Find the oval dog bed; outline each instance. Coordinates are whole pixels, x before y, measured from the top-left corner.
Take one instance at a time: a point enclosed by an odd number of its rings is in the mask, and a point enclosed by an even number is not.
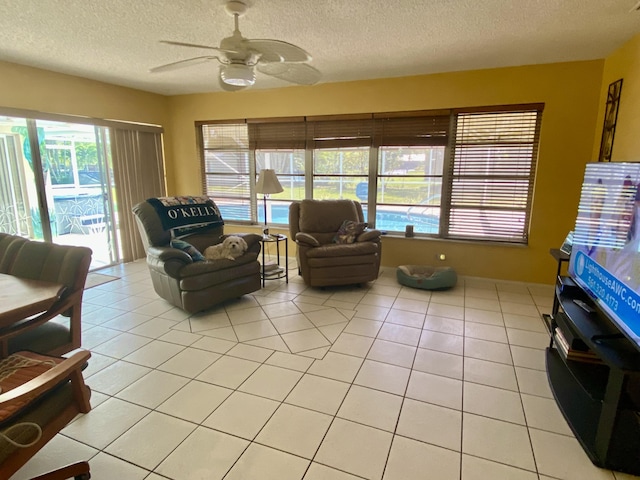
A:
[[[443,290],[455,286],[457,279],[457,275],[455,271],[452,267],[436,267],[417,265],[402,265],[397,267],[397,279],[400,284],[414,288],[433,290]]]

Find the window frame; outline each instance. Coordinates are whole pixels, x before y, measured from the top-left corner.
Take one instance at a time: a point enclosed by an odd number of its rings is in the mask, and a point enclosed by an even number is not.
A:
[[[203,194],[208,194],[208,180],[217,175],[206,171],[205,158],[204,127],[215,124],[233,125],[246,129],[248,138],[249,186],[243,198],[250,210],[246,218],[229,218],[233,223],[259,225],[257,209],[262,207],[262,197],[255,193],[257,177],[256,152],[304,149],[304,198],[314,198],[314,183],[317,176],[326,176],[351,178],[351,174],[316,174],[315,153],[317,149],[363,147],[369,148],[367,181],[368,191],[367,199],[357,198],[366,207],[369,226],[375,227],[378,192],[381,180],[404,176],[380,174],[380,156],[385,147],[444,147],[444,159],[441,181],[439,226],[437,233],[416,232],[415,237],[514,244],[527,244],[529,232],[542,118],[544,103],[524,104],[422,111],[304,117],[297,117],[195,122],[201,158]],[[521,164],[531,172],[526,178],[524,207],[513,211],[524,212],[521,235],[475,235],[471,232],[461,235],[451,231],[460,207],[451,196],[460,191],[456,182],[461,178],[459,171],[463,162],[455,156],[463,149],[460,142],[460,119],[483,115],[516,114],[521,112],[533,112],[535,122],[529,157]],[[267,200],[268,205],[284,204],[297,200],[279,198],[277,194]],[[391,231],[391,235],[402,235],[405,229],[403,225]],[[285,178],[298,175],[276,172]],[[488,203],[497,201],[487,196]],[[516,179],[524,180],[519,172]],[[278,227],[287,224],[273,223]],[[492,157],[486,157],[490,163]]]
[[[500,107],[456,110],[452,118],[452,131],[448,161],[446,197],[446,209],[443,213],[443,238],[468,241],[485,241],[513,244],[528,244],[541,129],[542,115],[544,104],[527,104],[523,105],[512,105],[507,109]],[[467,225],[464,234],[452,232],[457,213],[465,211],[483,212],[493,217],[489,223],[489,233],[482,235],[469,233],[473,230],[487,229],[486,222],[474,221],[469,218],[459,221]],[[518,165],[517,159],[523,157],[518,148],[530,149],[528,164]],[[507,127],[498,131],[489,129],[491,124],[499,121]],[[525,203],[523,207],[506,204],[506,197],[511,203],[514,197]],[[493,173],[483,175],[474,170],[483,165]],[[513,161],[500,168],[501,163],[494,160],[507,157]],[[458,186],[466,181],[476,182],[479,186],[474,189],[468,185]],[[521,217],[521,228],[514,229],[514,219]],[[468,128],[460,127],[460,120],[470,119]],[[480,191],[484,190],[493,189],[489,194]],[[533,122],[525,121],[533,115]],[[496,155],[491,154],[492,149],[498,151]],[[484,136],[479,135],[481,130],[485,131]],[[485,155],[481,154],[483,149],[488,151]],[[471,158],[463,162],[462,157]],[[467,206],[461,205],[466,200]]]

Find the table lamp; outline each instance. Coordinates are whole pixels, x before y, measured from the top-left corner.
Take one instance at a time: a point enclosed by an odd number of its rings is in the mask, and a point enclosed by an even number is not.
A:
[[[256,192],[259,194],[263,194],[265,227],[264,226],[263,233],[268,235],[267,220],[267,196],[270,194],[283,192],[283,188],[280,183],[273,169],[262,169],[260,172],[256,187]]]

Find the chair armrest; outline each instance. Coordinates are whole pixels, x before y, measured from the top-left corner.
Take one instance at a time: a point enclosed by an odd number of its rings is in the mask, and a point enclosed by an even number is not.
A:
[[[366,230],[356,238],[356,242],[361,242],[372,241],[378,239],[381,235],[381,231],[373,229],[371,230]]]
[[[190,255],[180,249],[169,247],[149,247],[147,253],[147,263],[150,269],[158,272],[162,274],[166,274],[174,278],[179,278],[179,271],[185,266],[194,263]]]
[[[46,392],[64,380],[72,375],[74,371],[80,372],[91,356],[89,351],[84,350],[76,353],[71,356],[44,373],[33,379],[5,393],[0,394],[0,409],[4,409],[9,402],[23,401],[26,402]]]
[[[312,247],[319,247],[321,244],[316,238],[309,234],[302,232],[297,232],[295,238],[295,242],[301,244]]]
[[[183,261],[185,264],[192,263],[192,259],[190,255],[184,251],[180,249],[171,247],[163,247],[151,246],[147,252],[147,256],[155,258],[160,261],[166,262],[172,260],[176,260]]]

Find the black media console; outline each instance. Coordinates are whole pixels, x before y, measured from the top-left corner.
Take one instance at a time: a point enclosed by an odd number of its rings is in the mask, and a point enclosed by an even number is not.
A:
[[[559,308],[552,316],[544,315],[551,338],[546,354],[548,379],[556,401],[575,435],[595,465],[640,476],[640,352],[594,305],[584,291],[578,287],[566,288],[572,281],[566,277],[560,277],[555,292]],[[556,329],[566,342],[562,348]],[[574,300],[585,302],[586,306],[579,306]],[[570,348],[567,355],[567,342]]]

